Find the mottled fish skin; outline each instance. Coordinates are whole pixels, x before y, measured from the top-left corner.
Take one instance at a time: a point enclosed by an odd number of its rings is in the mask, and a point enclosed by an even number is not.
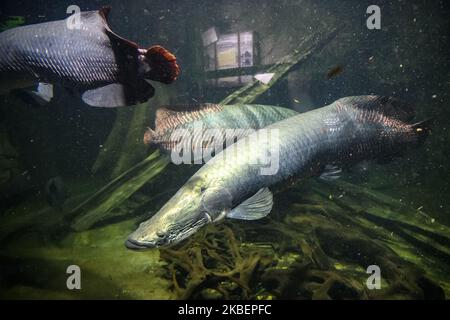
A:
[[[102,18],[98,11],[82,12],[80,28],[69,29],[66,20],[61,20],[14,28],[0,33],[0,71],[1,75],[13,74],[19,74],[25,79],[31,79],[44,82],[54,83],[62,81],[62,85],[94,87],[106,83],[116,82],[118,78],[118,64],[109,38],[106,33],[106,27]],[[102,24],[103,28],[94,27]],[[25,39],[19,42],[18,39]]]
[[[184,129],[194,133],[193,141],[199,141],[206,130],[213,129],[225,130],[230,129],[241,129],[246,130],[259,129],[276,122],[298,114],[295,110],[285,108],[267,105],[233,105],[205,104],[204,105],[182,106],[183,111],[179,111],[180,107],[163,107],[157,110],[155,131],[149,129],[144,137],[144,141],[157,145],[164,151],[169,152],[176,146],[177,142],[172,139],[172,135],[175,130]],[[197,128],[202,128],[202,130],[194,130]]]
[[[279,159],[277,172],[268,176],[261,174],[261,164],[272,151],[270,136],[256,132],[230,146],[199,169],[188,181],[152,218],[142,223],[136,231],[130,235],[126,243],[127,248],[136,249],[158,247],[177,243],[193,234],[202,226],[222,219],[255,194],[271,186],[294,177],[302,179],[319,174],[327,164],[347,165],[382,155],[389,155],[419,142],[428,130],[418,124],[408,124],[403,121],[402,111],[390,113],[396,108],[396,101],[390,98],[374,96],[360,96],[340,99],[330,105],[285,119],[268,126],[264,130],[278,132]],[[272,203],[270,192],[268,200],[255,205],[268,213],[266,205]],[[248,219],[241,215],[240,219]],[[256,142],[251,144],[247,140]]]

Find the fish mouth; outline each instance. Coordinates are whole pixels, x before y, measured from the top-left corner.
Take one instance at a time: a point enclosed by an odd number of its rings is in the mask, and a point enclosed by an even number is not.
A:
[[[127,239],[125,242],[125,246],[129,249],[133,250],[137,250],[150,249],[155,247],[155,246],[149,243],[141,243],[136,241],[132,239]]]

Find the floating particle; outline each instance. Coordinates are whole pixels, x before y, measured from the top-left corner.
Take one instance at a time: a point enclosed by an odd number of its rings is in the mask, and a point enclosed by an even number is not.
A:
[[[327,79],[330,79],[342,73],[344,70],[343,66],[339,65],[337,65],[329,70],[326,75]]]

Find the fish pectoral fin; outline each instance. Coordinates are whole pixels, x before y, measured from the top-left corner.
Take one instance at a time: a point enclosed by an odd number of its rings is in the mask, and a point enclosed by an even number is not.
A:
[[[43,83],[41,82],[37,84],[36,90],[30,89],[25,90],[26,93],[32,98],[34,102],[36,102],[41,106],[43,106],[50,102],[51,100],[54,96],[53,89],[53,85],[48,83]]]
[[[326,165],[324,169],[324,170],[320,176],[320,179],[327,181],[332,181],[336,180],[340,178],[340,174],[342,171],[342,169],[337,166],[333,165]]]
[[[262,188],[254,195],[243,202],[228,213],[226,217],[234,219],[251,220],[257,220],[263,218],[268,215],[271,211],[273,206],[273,195],[271,191],[267,188]]]
[[[130,87],[120,83],[114,83],[101,87],[85,91],[82,95],[82,100],[87,104],[94,107],[101,107],[112,108],[116,107],[129,106],[145,102],[154,95],[154,88],[149,84],[143,81],[139,86]]]

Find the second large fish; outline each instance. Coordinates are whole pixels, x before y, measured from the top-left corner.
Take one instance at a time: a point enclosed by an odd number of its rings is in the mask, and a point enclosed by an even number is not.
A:
[[[295,110],[275,106],[251,104],[239,105],[200,104],[196,105],[174,106],[165,106],[156,110],[155,129],[148,128],[144,135],[144,144],[155,145],[166,153],[179,154],[188,152],[192,154],[186,158],[186,154],[182,155],[188,161],[196,163],[207,162],[209,153],[214,153],[251,133],[255,130],[265,127],[273,123],[298,114]]]

